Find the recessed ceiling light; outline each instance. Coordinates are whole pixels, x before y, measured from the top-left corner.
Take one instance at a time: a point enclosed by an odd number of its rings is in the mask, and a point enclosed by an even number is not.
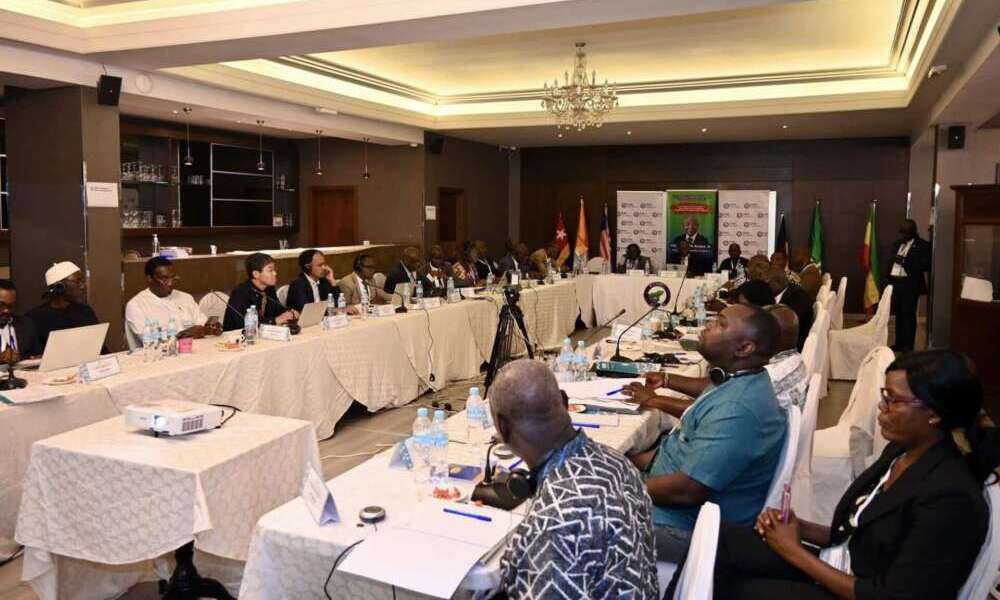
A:
[[[788,127],[788,125],[786,124],[782,124],[781,127],[783,129],[787,129]]]
[[[708,130],[708,128],[704,127],[700,129],[702,133],[706,133]]]
[[[511,146],[510,149],[512,151],[516,151],[517,149],[517,147],[515,146]]]
[[[627,130],[626,133],[626,135],[632,135],[632,131],[631,130]]]
[[[410,143],[409,146],[413,148],[415,148],[419,145],[416,143]]]
[[[176,110],[172,110],[172,114],[177,115],[178,115],[180,111],[175,109]]]
[[[557,137],[562,138],[563,136],[563,134],[561,133],[557,133]]]

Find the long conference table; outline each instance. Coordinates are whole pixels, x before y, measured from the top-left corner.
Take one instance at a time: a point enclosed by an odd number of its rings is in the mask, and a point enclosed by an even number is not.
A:
[[[195,340],[193,353],[150,363],[144,363],[140,353],[119,353],[122,373],[93,383],[59,386],[60,397],[42,402],[11,406],[0,404],[0,438],[6,451],[0,454],[0,556],[12,546],[23,479],[33,442],[121,414],[127,405],[158,399],[173,399],[233,405],[248,412],[312,421],[319,440],[333,435],[336,424],[355,400],[371,411],[407,404],[429,390],[439,390],[450,382],[474,377],[489,359],[502,299],[499,295],[486,295],[430,310],[417,310],[389,317],[353,319],[349,327],[324,332],[320,327],[307,328],[289,342],[263,341],[242,352],[228,352],[217,348],[216,339]],[[620,275],[587,275],[521,291],[520,305],[531,341],[545,349],[555,348],[573,331],[578,315],[587,326],[604,322],[622,308],[627,309],[623,321],[645,312],[641,292],[651,280],[665,281],[673,292],[691,293],[693,284],[680,289],[681,278],[635,277]],[[19,372],[33,388],[59,373]]]

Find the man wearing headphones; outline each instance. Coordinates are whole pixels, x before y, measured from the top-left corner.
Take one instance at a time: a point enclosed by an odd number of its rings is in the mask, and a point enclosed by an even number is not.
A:
[[[532,497],[526,515],[513,531],[501,560],[501,586],[509,599],[558,598],[628,598],[639,600],[658,598],[658,589],[650,515],[651,503],[638,473],[624,456],[588,438],[583,431],[574,431],[564,398],[553,375],[544,364],[524,358],[506,365],[490,388],[490,406],[498,434],[531,470],[510,479],[522,482],[520,494]]]
[[[304,306],[309,303],[326,301],[329,295],[333,293],[335,302],[340,293],[336,279],[332,270],[325,262],[325,256],[318,249],[308,249],[299,254],[298,261],[300,269],[300,275],[289,284],[286,306],[293,310],[301,312]]]
[[[776,319],[760,307],[739,304],[728,307],[700,333],[699,351],[712,365],[709,385],[696,379],[668,376],[670,388],[698,397],[696,401],[654,395],[635,383],[626,390],[643,405],[662,409],[680,419],[680,424],[651,450],[630,458],[645,473],[647,489],[654,503],[653,518],[658,561],[678,562],[685,556],[700,506],[708,500],[720,505],[722,521],[751,524],[760,512],[779,461],[786,430],[787,414],[779,406],[765,367],[778,347],[781,334]]]
[[[45,280],[47,289],[43,296],[43,302],[29,311],[27,315],[35,324],[43,349],[47,342],[50,332],[65,329],[97,324],[98,320],[94,311],[86,302],[87,294],[86,281],[78,266],[68,260],[54,264],[45,272]]]
[[[371,304],[390,304],[393,296],[375,285],[373,278],[375,271],[375,263],[370,254],[360,254],[353,261],[353,273],[340,280],[340,288],[345,298],[345,303],[350,306],[360,305],[366,300]]]

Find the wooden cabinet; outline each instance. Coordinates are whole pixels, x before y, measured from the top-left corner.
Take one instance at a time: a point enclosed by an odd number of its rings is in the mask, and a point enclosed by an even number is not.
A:
[[[1000,185],[953,186],[956,193],[952,305],[951,347],[969,356],[975,363],[986,394],[986,409],[996,421],[1000,416],[1000,361],[997,357],[1000,340]]]

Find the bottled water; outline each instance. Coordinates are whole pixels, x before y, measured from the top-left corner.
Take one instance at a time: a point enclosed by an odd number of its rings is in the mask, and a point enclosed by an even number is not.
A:
[[[652,339],[653,329],[648,317],[641,322],[641,346],[644,353],[652,352]]]
[[[156,359],[157,334],[152,321],[146,318],[144,326],[142,338],[143,348],[143,358],[144,362],[154,362]]]
[[[361,314],[362,318],[367,318],[369,314],[370,310],[370,297],[362,296],[361,303]]]
[[[152,256],[158,256],[160,252],[160,243],[158,239],[158,235],[154,233],[152,236]]]
[[[574,379],[577,381],[582,381],[586,380],[586,376],[589,366],[588,361],[584,347],[584,342],[581,340],[577,342],[577,346],[574,357],[574,369],[575,375]]]
[[[338,298],[337,305],[337,309],[336,314],[344,314],[346,311],[346,300],[344,295],[340,294]]]
[[[244,319],[244,333],[245,343],[248,345],[252,345],[256,342],[258,334],[258,315],[256,305],[251,305],[246,311]]]
[[[455,287],[453,278],[450,275],[447,280],[446,287],[446,292],[447,302],[453,302],[453,295],[455,292]]]
[[[437,409],[434,414],[434,418],[430,428],[432,442],[431,463],[431,482],[434,487],[446,487],[448,483],[449,473],[448,450],[449,437],[445,421],[445,412]]]
[[[490,420],[486,404],[480,395],[480,391],[478,387],[471,387],[466,404],[466,414],[468,437],[468,443],[475,446],[479,450],[488,436],[488,430],[490,426]]]
[[[494,275],[491,270],[486,277],[486,286],[487,290],[492,290],[494,285],[495,279]]]
[[[568,382],[573,380],[573,368],[574,354],[571,343],[570,338],[565,338],[563,342],[562,347],[554,363],[554,373],[558,382]]]
[[[416,284],[415,293],[415,298],[418,304],[422,301],[424,294],[424,290],[423,286],[422,279],[418,279]]]
[[[172,314],[168,320],[168,324],[165,333],[167,342],[166,353],[167,355],[172,357],[178,355],[177,335],[178,331],[177,321]]]
[[[402,287],[402,292],[400,293],[402,306],[405,307],[410,303],[410,287],[408,283],[404,284],[400,284]],[[397,285],[397,289],[399,289],[400,285]]]
[[[705,305],[705,289],[704,284],[696,288],[695,301],[695,316],[698,327],[704,327],[707,319]]]
[[[420,491],[425,493],[430,481],[432,440],[431,437],[431,422],[428,416],[428,408],[420,407],[417,411],[417,416],[413,424],[412,445],[416,455],[412,456],[414,481]]]
[[[334,302],[333,294],[329,293],[327,300],[327,304],[322,324],[324,330],[328,330],[332,329],[332,319],[337,313],[337,308]]]

